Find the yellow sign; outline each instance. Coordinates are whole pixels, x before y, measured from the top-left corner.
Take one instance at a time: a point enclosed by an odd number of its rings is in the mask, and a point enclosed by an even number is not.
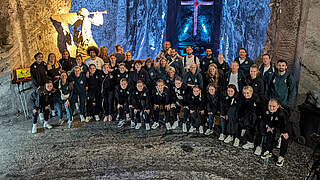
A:
[[[22,69],[17,69],[16,71],[16,75],[17,79],[27,78],[31,78],[30,68],[26,68]]]

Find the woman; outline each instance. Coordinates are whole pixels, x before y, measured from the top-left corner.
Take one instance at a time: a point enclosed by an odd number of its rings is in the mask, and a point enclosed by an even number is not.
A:
[[[224,75],[227,71],[229,71],[230,68],[228,64],[225,60],[224,54],[219,54],[218,57],[217,66],[220,71],[221,69]]]
[[[48,55],[47,68],[47,74],[49,79],[54,82],[55,81],[60,78],[60,72],[62,69],[61,70],[61,65],[57,62],[56,57],[57,56],[53,53],[51,53]]]
[[[204,80],[203,85],[204,83],[204,88],[208,88],[206,87],[211,83],[213,83],[216,88],[217,86],[217,89],[215,90],[219,91],[222,85],[222,80],[221,82],[220,78],[221,80],[219,70],[216,64],[210,64],[208,67],[208,69],[206,73],[205,74]]]
[[[70,53],[66,48],[62,53],[62,57],[59,61],[59,62],[62,67],[62,69],[68,73],[70,72],[74,64],[76,64],[76,62],[75,58],[70,57]]]
[[[123,61],[126,65],[126,67],[128,70],[129,71],[134,71],[134,63],[132,59],[132,55],[131,51],[126,51],[125,56],[125,60]]]
[[[158,65],[157,64],[157,68],[158,68],[160,73],[159,75],[159,79],[165,80],[167,75],[167,70],[168,70],[170,66],[168,65],[167,60],[166,58],[161,58]]]
[[[107,47],[103,46],[101,46],[99,51],[98,56],[99,57],[102,59],[103,59],[104,63],[109,63],[109,58],[107,50]]]

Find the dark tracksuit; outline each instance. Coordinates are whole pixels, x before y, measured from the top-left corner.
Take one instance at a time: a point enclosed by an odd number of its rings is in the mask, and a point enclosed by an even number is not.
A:
[[[200,115],[200,111],[205,110],[205,98],[199,94],[198,96],[194,96],[193,93],[187,100],[187,104],[189,108],[190,112],[191,125],[196,128],[199,128],[199,126],[204,126],[205,122],[205,114]],[[191,113],[191,110],[195,112]]]
[[[217,80],[215,76],[214,77],[210,77],[207,73],[204,74],[203,79],[203,86],[205,90],[209,84],[212,83],[217,84],[217,86],[216,91],[220,91],[222,89],[223,83],[223,75],[222,71],[219,70],[219,77]]]
[[[47,71],[46,63],[42,61],[39,65],[36,61],[30,67],[31,78],[34,90],[35,89],[41,87],[39,86],[44,86],[48,78],[46,69]]]
[[[97,69],[95,73],[92,76],[90,73],[89,78],[87,78],[88,89],[87,96],[87,114],[88,116],[92,116],[99,115],[99,114],[101,111],[101,82],[100,84],[101,71]]]
[[[123,77],[124,78],[128,81],[129,81],[129,73],[127,72],[121,73],[121,72],[117,70],[117,72],[116,70],[114,74],[115,76],[115,86],[119,86],[120,85],[120,81]]]
[[[123,63],[125,63],[126,69],[129,71],[131,71],[131,69],[135,69],[134,65],[134,61],[130,60],[132,61],[124,60]]]
[[[238,73],[238,92],[242,92],[242,88],[247,85],[249,84],[247,83],[245,75],[240,71]],[[227,72],[224,77],[224,82],[223,90],[224,92],[227,88],[227,87],[229,84],[231,73],[232,73],[231,70]]]
[[[65,59],[63,58],[59,60],[60,65],[61,65],[63,70],[67,72],[71,71],[72,67],[76,64],[76,59],[71,57],[68,58],[70,59]]]
[[[146,123],[150,123],[150,115],[144,111],[147,110],[151,110],[150,103],[150,95],[147,89],[145,87],[142,91],[138,91],[136,87],[132,94],[130,94],[130,102],[132,105],[134,110],[135,109],[139,111],[135,114],[135,122],[137,123],[141,123],[141,117],[145,122]]]
[[[79,66],[81,68],[81,72],[86,73],[90,70],[89,69],[88,66],[84,63],[82,61],[81,65],[75,64],[73,65],[72,70],[73,70],[75,66]]]
[[[248,57],[247,56],[245,60],[241,65],[240,62],[240,57],[236,57],[234,61],[237,61],[239,64],[239,71],[243,71],[241,72],[246,76],[248,76],[250,73],[250,68],[253,64],[253,61]]]
[[[160,111],[160,105],[164,106],[163,107],[163,111],[165,112],[165,121],[166,123],[170,121],[170,110],[168,110],[164,107],[167,105],[170,105],[170,93],[169,88],[164,87],[163,91],[162,93],[157,90],[156,87],[155,87],[152,92],[152,105],[159,105],[158,109],[153,107],[153,109],[154,121],[159,123]]]
[[[260,64],[259,71],[260,77],[263,79],[264,83],[265,90],[265,94],[267,94],[270,83],[275,70],[274,67],[274,65],[273,64],[269,65],[271,66],[263,75],[264,68],[264,64],[262,64],[261,66]]]
[[[138,80],[140,80],[148,87],[150,87],[150,80],[149,75],[147,71],[145,69],[141,68],[141,70],[139,72],[136,70],[130,72],[129,75],[129,85],[133,87],[136,86]]]
[[[47,65],[47,69],[45,70],[47,70],[47,74],[48,78],[49,79],[53,82],[55,82],[57,80],[56,76],[60,76],[60,67],[61,69],[60,65],[57,67],[56,67],[53,65]]]
[[[216,64],[219,70],[220,70],[224,73],[222,74],[226,74],[226,72],[228,72],[230,68],[227,62],[224,61],[221,65],[217,60]]]
[[[217,61],[213,56],[210,58],[209,58],[206,56],[201,60],[200,65],[201,73],[204,77],[204,75],[207,71],[210,64],[216,63]]]
[[[263,114],[263,121],[264,127],[262,132],[265,136],[265,140],[263,144],[263,151],[268,150],[266,151],[272,152],[272,150],[274,146],[277,142],[276,136],[283,133],[288,133],[288,127],[287,129],[288,119],[287,114],[285,113],[283,109],[279,108],[276,112],[272,113],[268,110],[266,110]],[[280,156],[284,157],[287,151],[288,145],[288,140],[287,140],[282,137],[281,136]],[[267,127],[269,127],[274,130],[271,132],[267,132]],[[290,132],[289,135],[290,137]]]
[[[85,73],[81,73],[79,77],[76,77],[74,73],[75,72],[73,72],[69,75],[68,80],[73,83],[73,93],[71,101],[71,112],[73,112],[74,111],[75,103],[78,102],[78,98],[80,101],[80,114],[84,116],[85,115],[85,111],[86,93],[87,81]]]
[[[226,130],[230,135],[235,136],[238,131],[238,126],[239,126],[238,122],[238,118],[237,114],[240,102],[240,100],[238,97],[234,97],[224,96],[221,103],[221,116],[228,116],[228,119],[226,120],[223,118],[221,118],[221,123],[222,133],[225,134]],[[226,121],[228,122],[225,122]]]
[[[43,85],[40,89],[36,89],[31,95],[31,99],[30,97],[31,102],[33,105],[33,109],[35,109],[38,111],[35,113],[33,113],[33,124],[36,124],[39,113],[42,112],[44,113],[44,121],[48,121],[50,112],[50,109],[46,109],[45,107],[50,106],[50,108],[55,107],[53,106],[54,102],[54,99],[56,95],[56,90],[54,89],[50,92],[48,92]]]
[[[72,121],[72,116],[74,107],[74,103],[70,103],[72,102],[73,89],[69,86],[69,82],[68,79],[64,85],[61,82],[61,80],[59,80],[55,83],[55,87],[57,91],[55,100],[55,104],[57,108],[59,118],[62,119],[63,115],[63,111],[62,107],[65,107],[69,121]],[[65,106],[66,101],[69,101],[69,106]]]
[[[175,72],[178,76],[183,77],[184,69],[182,61],[179,57],[175,56],[176,57],[171,57],[168,59],[168,63],[170,66],[175,68]]]
[[[203,88],[203,79],[201,73],[197,70],[195,74],[193,74],[189,71],[184,75],[183,79],[183,83],[187,85],[188,84],[194,85],[198,85],[202,90]],[[187,93],[192,93],[192,89],[191,87],[187,87]]]
[[[159,79],[165,80],[166,75],[167,77],[166,67],[164,67],[160,66],[159,69]]]
[[[126,114],[128,114],[130,113],[129,108],[130,103],[129,100],[130,100],[129,98],[132,92],[131,93],[132,88],[131,90],[128,85],[126,89],[123,89],[119,86],[117,86],[115,90],[115,98],[117,103],[123,106],[117,109],[118,116],[120,120],[125,120]],[[117,108],[117,105],[116,106]]]
[[[184,107],[186,106],[186,86],[182,85],[181,88],[177,88],[174,86],[171,90],[171,95],[172,93],[171,99],[172,97],[171,102],[173,104],[175,104],[175,108],[171,108],[171,111],[173,115],[173,121],[177,121],[178,120],[177,117],[180,112],[181,107],[183,107],[184,108],[184,115],[183,123],[186,123],[189,116],[189,114],[188,109],[185,108]]]
[[[251,79],[250,75],[247,80],[248,85],[252,87],[253,89],[253,94],[257,96],[257,97],[261,103],[266,103],[266,98],[267,100],[265,93],[265,89],[264,82],[259,76],[254,79]]]
[[[217,114],[217,112],[219,104],[218,105],[219,100],[219,96],[216,94],[212,95],[208,93],[207,92],[205,101],[206,106],[206,110],[208,114],[208,126],[209,129],[212,129],[214,124],[214,119]],[[208,113],[213,113],[211,114]]]
[[[175,74],[173,78],[174,79],[170,79],[169,75],[166,76],[164,80],[166,85],[170,90],[170,93],[172,89],[175,85],[175,81],[176,77],[179,77]]]
[[[158,68],[157,68],[152,64],[150,68],[148,68],[145,64],[144,69],[148,72],[150,79],[150,84],[149,88],[154,88],[158,79],[159,79],[159,75],[160,73]]]
[[[103,97],[103,103],[102,103],[104,114],[105,116],[112,115],[113,115],[114,109],[114,93],[115,79],[116,79],[113,73],[109,72],[111,73],[106,74],[103,72],[101,72],[99,77],[100,79],[102,97]]]
[[[119,53],[115,53],[116,58],[117,60],[117,64],[119,64],[123,62],[124,62],[125,58],[125,54]],[[130,70],[129,68],[128,70]]]

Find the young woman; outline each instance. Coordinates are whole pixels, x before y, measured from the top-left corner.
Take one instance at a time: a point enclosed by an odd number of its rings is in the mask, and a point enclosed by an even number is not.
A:
[[[95,65],[93,64],[92,63],[89,67],[89,70],[87,78],[88,89],[87,94],[87,119],[85,120],[89,121],[94,117],[96,121],[99,121],[100,119],[99,114],[101,111],[101,88],[100,77],[99,79],[101,73],[100,70],[97,70]]]
[[[102,59],[103,59],[104,63],[109,63],[109,58],[108,54],[107,47],[103,46],[101,46],[99,51],[98,56],[99,57]]]
[[[62,69],[68,73],[70,72],[74,64],[76,64],[76,62],[75,58],[70,57],[70,54],[68,50],[66,48],[62,53],[62,57],[59,61],[59,62],[62,67]]]
[[[128,120],[130,116],[128,115],[130,114],[129,107],[130,101],[129,103],[129,98],[132,92],[128,85],[127,79],[123,78],[120,81],[120,86],[116,87],[115,94],[115,96],[117,104],[117,116],[119,119],[118,127],[121,128],[124,124],[126,119]]]
[[[120,80],[124,78],[127,79],[127,82],[129,78],[129,74],[124,63],[120,63],[119,66],[119,67],[114,73],[115,77],[116,75],[115,80],[115,85],[116,87],[120,85]]]
[[[218,57],[217,65],[218,69],[222,71],[223,72],[223,76],[227,71],[229,71],[230,68],[227,62],[225,61],[224,54],[219,54]]]
[[[159,79],[156,84],[156,87],[153,89],[152,94],[153,113],[154,117],[154,122],[152,126],[152,129],[155,129],[159,127],[160,109],[162,105],[163,110],[165,114],[166,129],[169,130],[171,129],[170,118],[170,92],[168,87],[165,87],[165,84],[163,80],[161,79]]]
[[[160,72],[158,68],[155,67],[152,59],[151,58],[147,58],[145,61],[144,69],[148,72],[150,79],[150,87],[148,88],[154,88],[159,77]]]
[[[81,55],[80,54],[76,56],[76,64],[73,65],[72,70],[73,71],[74,71],[74,67],[78,66],[79,67],[81,68],[81,72],[85,73],[89,71],[88,67],[83,61],[83,59]]]
[[[102,95],[103,99],[103,108],[105,117],[104,118],[104,122],[112,121],[112,117],[114,110],[114,92],[115,78],[113,74],[109,64],[105,63],[103,66],[103,72],[100,74],[101,90]]]
[[[199,89],[203,89],[203,79],[201,74],[197,69],[197,65],[195,64],[191,64],[189,67],[189,71],[184,75],[183,80],[184,84],[188,85],[187,86],[187,93],[192,94],[193,88],[193,87],[197,85],[201,88]]]
[[[220,76],[219,69],[218,69],[216,64],[210,64],[208,67],[208,69],[206,73],[205,74],[203,82],[204,88],[208,88],[206,87],[211,83],[213,83],[216,88],[218,89],[215,90],[220,90],[221,86],[222,86],[222,82]]]
[[[56,85],[57,93],[58,95],[55,103],[56,109],[57,107],[58,116],[60,119],[60,125],[62,125],[64,124],[63,113],[63,106],[65,109],[67,114],[68,122],[68,128],[71,128],[72,124],[72,120],[73,120],[72,116],[71,107],[71,101],[73,92],[72,87],[72,83],[69,83],[67,74],[64,70],[62,73],[61,71],[61,76]]]
[[[258,65],[254,64],[250,67],[250,75],[247,80],[249,87],[250,85],[253,89],[254,94],[258,97],[260,101],[265,101],[266,99],[265,91],[264,82],[262,78],[260,78]]]
[[[175,72],[176,72],[174,68],[173,67],[169,67],[167,70],[167,74],[164,81],[165,81],[166,86],[170,89],[172,89],[175,85],[174,86],[175,82],[175,79],[178,77]]]
[[[145,121],[145,126],[146,130],[150,130],[150,108],[151,110],[150,104],[150,100],[149,93],[143,81],[139,80],[138,79],[135,90],[133,92],[130,97],[130,102],[133,109],[134,115],[135,117],[132,123],[131,122],[131,127],[135,125],[136,123],[135,129],[140,129],[141,125],[141,119]]]
[[[173,88],[172,86],[171,93],[171,105],[170,109],[173,116],[173,120],[174,122],[171,128],[172,129],[176,129],[179,125],[179,119],[180,110],[183,109],[184,109],[184,115],[182,129],[184,133],[187,132],[187,128],[186,124],[188,117],[189,114],[188,109],[186,109],[186,86],[184,85],[181,77],[177,77],[176,79],[175,77],[175,84]]]
[[[33,105],[33,122],[32,133],[37,133],[37,121],[39,113],[43,114],[44,118],[44,122],[43,127],[49,129],[53,128],[52,127],[48,122],[49,118],[50,106],[52,109],[52,107],[54,103],[54,98],[56,91],[56,90],[53,86],[52,80],[51,82],[50,80],[46,82],[44,87],[41,87],[33,92],[31,96],[31,101]]]
[[[279,102],[275,99],[271,99],[268,104],[268,108],[263,114],[263,123],[265,124],[264,128],[265,127],[263,131],[266,136],[263,144],[263,148],[262,148],[264,152],[261,158],[264,159],[268,157],[270,158],[272,155],[272,151],[274,147],[275,143],[279,142],[276,138],[277,135],[280,135],[281,140],[280,149],[280,155],[277,160],[276,165],[280,167],[283,166],[284,162],[284,158],[287,152],[288,144],[288,139],[289,137],[287,124],[288,122],[288,115],[284,109],[280,106]]]
[[[191,133],[198,129],[199,133],[202,134],[204,133],[203,127],[205,123],[204,121],[205,119],[205,107],[204,98],[202,94],[201,95],[201,90],[199,86],[197,86],[197,85],[193,87],[193,91],[192,95],[188,98],[188,105],[190,113],[191,125],[190,130],[189,128],[189,133]]]
[[[135,70],[130,72],[129,77],[129,85],[133,87],[136,86],[137,81],[140,80],[148,87],[150,87],[150,80],[148,72],[144,69],[143,70],[142,65],[140,61],[136,61],[134,64]]]
[[[132,55],[131,51],[126,51],[125,54],[125,58],[123,62],[125,63],[126,67],[128,70],[129,71],[134,71],[135,67],[134,61],[132,59]]]
[[[226,92],[221,103],[221,133],[219,139],[220,141],[224,140],[225,143],[229,143],[234,140],[234,137],[237,131],[238,124],[237,113],[240,102],[239,95],[236,86],[233,84],[228,84]],[[239,144],[239,140],[240,139],[236,138],[234,143],[235,145]],[[225,138],[226,133],[230,134]]]
[[[166,77],[167,73],[167,69],[170,67],[167,62],[167,58],[166,60],[163,56],[163,58],[161,58],[158,65],[157,64],[157,68],[158,68],[160,73],[159,75],[159,79],[160,79],[164,80]]]
[[[48,56],[47,69],[47,75],[50,80],[54,82],[60,78],[60,74],[62,69],[61,70],[61,65],[57,62],[56,55],[54,53],[50,53]]]
[[[210,135],[213,133],[214,121],[214,120],[217,115],[218,106],[219,106],[218,102],[219,98],[217,94],[216,93],[216,86],[214,83],[210,83],[207,87],[207,92],[205,101],[207,114],[208,114],[208,128],[205,133],[205,135]]]
[[[110,57],[109,66],[110,64],[110,70],[113,71],[117,70],[118,68],[117,62],[117,58],[116,58],[115,54],[111,54]]]

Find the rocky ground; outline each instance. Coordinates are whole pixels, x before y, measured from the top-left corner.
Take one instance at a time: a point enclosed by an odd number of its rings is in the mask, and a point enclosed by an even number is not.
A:
[[[267,164],[259,157],[254,155],[252,151],[234,147],[217,140],[217,134],[207,137],[201,137],[195,134],[184,134],[179,130],[172,132],[166,132],[164,128],[147,132],[143,129],[136,131],[126,126],[119,130],[116,126],[117,122],[106,123],[102,122],[91,122],[84,124],[75,119],[74,128],[70,129],[65,126],[55,125],[53,129],[49,130],[40,129],[38,134],[31,134],[31,120],[26,120],[21,116],[2,116],[0,123],[0,179],[302,179],[306,174],[306,165],[310,157],[311,150],[303,146],[293,143],[289,146],[289,150],[284,167],[276,167],[273,161]],[[58,120],[54,118],[51,122],[56,125]]]

